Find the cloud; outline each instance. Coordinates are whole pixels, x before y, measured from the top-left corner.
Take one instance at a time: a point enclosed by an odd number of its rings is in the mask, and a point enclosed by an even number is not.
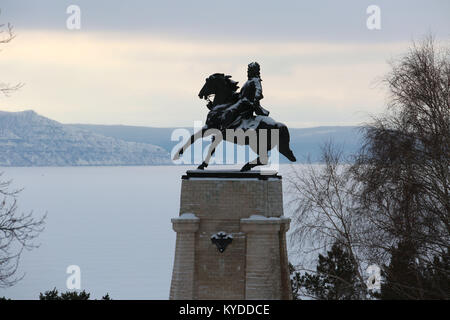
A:
[[[202,0],[188,1],[182,0],[162,1],[140,0],[127,1],[119,0],[39,0],[2,0],[2,18],[13,23],[20,29],[50,29],[54,31],[64,31],[67,17],[66,8],[73,3],[81,7],[82,19],[82,29],[87,32],[126,32],[163,33],[201,39],[212,39],[225,38],[245,42],[254,40],[265,41],[306,41],[337,42],[350,41],[378,43],[408,39],[412,36],[417,37],[430,30],[443,37],[449,37],[450,22],[448,15],[450,4],[449,0],[435,0],[431,1],[417,0],[377,0],[375,3],[371,0],[348,0],[344,1],[328,0],[309,1],[287,0],[282,1],[264,0],[234,0],[220,1]],[[366,27],[366,7],[375,4],[381,8],[382,28],[376,32],[369,31]]]
[[[100,123],[115,123],[156,126],[192,125],[194,120],[205,120],[207,110],[197,94],[207,75],[217,72],[229,73],[242,85],[245,80],[247,63],[255,60],[261,63],[265,98],[262,102],[277,120],[296,126],[315,124],[351,124],[361,121],[362,115],[382,109],[384,102],[384,92],[373,87],[373,81],[388,70],[387,59],[406,50],[408,44],[401,42],[382,44],[334,43],[330,42],[256,41],[244,43],[239,41],[209,41],[171,37],[157,33],[141,34],[131,34],[124,32],[59,32],[42,30],[23,32],[0,53],[0,67],[2,71],[2,81],[25,82],[26,86],[9,98],[0,98],[0,108],[4,110],[34,109],[41,114],[63,122]]]

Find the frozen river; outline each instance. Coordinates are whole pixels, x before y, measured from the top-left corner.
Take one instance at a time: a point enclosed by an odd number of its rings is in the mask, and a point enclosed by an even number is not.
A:
[[[4,174],[3,178],[14,180],[14,187],[25,188],[19,196],[19,210],[26,212],[33,210],[37,216],[47,213],[47,217],[45,229],[37,240],[41,247],[23,253],[19,270],[26,277],[13,287],[0,290],[0,296],[16,299],[37,299],[40,292],[55,288],[66,291],[66,268],[70,265],[78,265],[81,269],[81,287],[91,293],[91,298],[99,298],[108,292],[113,299],[168,299],[175,243],[175,233],[172,229],[170,219],[178,215],[181,179],[181,175],[193,166],[149,166],[147,167],[66,167],[0,168]],[[281,175],[291,170],[289,165],[285,165],[280,168]]]

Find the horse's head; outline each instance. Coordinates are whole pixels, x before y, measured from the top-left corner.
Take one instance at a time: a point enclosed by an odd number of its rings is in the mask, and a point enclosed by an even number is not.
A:
[[[207,78],[204,85],[200,91],[198,95],[200,99],[210,100],[209,99],[210,96],[214,95],[214,100],[213,105],[225,103],[229,101],[238,88],[238,82],[231,80],[231,75],[225,75],[221,73],[215,73]]]

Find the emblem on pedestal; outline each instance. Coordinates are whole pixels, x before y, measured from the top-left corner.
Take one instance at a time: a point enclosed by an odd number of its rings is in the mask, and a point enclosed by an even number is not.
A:
[[[232,242],[233,238],[232,239],[232,235],[228,234],[224,233],[226,232],[221,231],[211,236],[211,242],[216,245],[220,253],[223,253],[228,245]]]

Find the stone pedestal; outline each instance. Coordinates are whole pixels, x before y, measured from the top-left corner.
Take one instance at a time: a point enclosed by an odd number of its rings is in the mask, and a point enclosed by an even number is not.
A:
[[[290,220],[283,216],[282,189],[282,179],[275,172],[271,174],[255,172],[241,173],[237,171],[208,171],[192,170],[182,177],[180,212],[179,217],[172,219],[173,227],[177,234],[175,255],[170,294],[170,299],[292,299],[290,284],[286,245],[286,234]]]

